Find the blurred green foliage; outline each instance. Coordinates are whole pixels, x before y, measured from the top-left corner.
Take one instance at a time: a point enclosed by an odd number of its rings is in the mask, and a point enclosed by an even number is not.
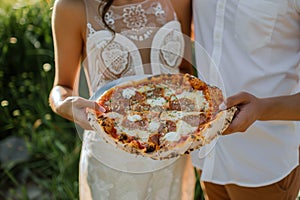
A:
[[[54,71],[53,45],[51,31],[51,10],[52,2],[32,0],[22,1],[14,1],[2,0],[0,7],[0,140],[2,144],[13,136],[25,141],[26,149],[19,149],[12,144],[7,143],[7,153],[11,152],[17,155],[18,151],[27,151],[29,156],[17,160],[13,157],[7,160],[0,159],[0,199],[66,199],[78,199],[78,162],[81,142],[76,132],[74,124],[54,114],[48,104],[48,96],[53,83]]]

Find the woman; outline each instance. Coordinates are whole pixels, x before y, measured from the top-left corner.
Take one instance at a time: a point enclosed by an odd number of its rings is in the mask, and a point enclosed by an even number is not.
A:
[[[184,187],[193,189],[182,179],[187,166],[188,157],[184,157],[162,161],[155,161],[147,158],[135,156],[119,150],[104,142],[95,132],[91,131],[85,112],[87,107],[104,111],[102,107],[97,106],[96,102],[79,97],[74,86],[81,64],[84,64],[90,95],[106,84],[121,77],[132,76],[141,76],[145,74],[178,73],[182,55],[178,55],[177,52],[160,51],[162,48],[166,49],[170,48],[179,52],[183,52],[184,48],[183,38],[178,20],[190,20],[190,6],[189,1],[178,1],[174,4],[168,0],[135,0],[131,1],[121,0],[57,0],[53,12],[53,34],[55,49],[56,72],[53,89],[50,94],[50,104],[54,112],[76,123],[86,130],[84,134],[80,164],[80,198],[85,200],[90,199],[181,199],[186,197],[182,191]],[[182,25],[182,33],[189,35],[190,27]],[[189,191],[190,196],[194,191]]]

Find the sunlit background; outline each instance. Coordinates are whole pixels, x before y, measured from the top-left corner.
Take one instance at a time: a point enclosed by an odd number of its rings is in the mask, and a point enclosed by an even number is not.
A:
[[[52,84],[54,73],[54,64],[51,28],[51,10],[52,2],[33,0],[1,0],[0,7],[0,165],[0,199],[13,200],[74,199],[78,199],[78,159],[80,154],[81,142],[74,130],[74,124],[59,117],[52,112],[48,104],[48,95]]]

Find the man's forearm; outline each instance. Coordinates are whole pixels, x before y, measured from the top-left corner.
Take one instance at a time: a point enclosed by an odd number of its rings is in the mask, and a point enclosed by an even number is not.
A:
[[[300,120],[300,93],[295,94],[287,96],[283,96],[267,98],[261,99],[261,103],[263,104],[263,111],[261,116],[259,120]]]

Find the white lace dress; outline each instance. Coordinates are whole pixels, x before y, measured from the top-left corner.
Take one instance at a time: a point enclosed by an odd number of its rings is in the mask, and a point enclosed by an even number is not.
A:
[[[105,29],[98,11],[99,0],[85,0],[87,19],[87,58],[85,62],[85,71],[91,96],[97,89],[114,80],[123,77],[150,74],[175,73],[179,71],[178,66],[182,59],[184,44],[179,23],[169,0],[145,0],[141,2],[124,6],[112,6],[105,16],[106,21],[116,32],[113,41],[111,32]],[[103,141],[98,134],[92,131],[86,131],[84,135],[80,163],[80,200],[106,200],[110,199],[123,200],[165,200],[193,199],[193,170],[188,156],[162,161],[158,161],[124,152]]]

